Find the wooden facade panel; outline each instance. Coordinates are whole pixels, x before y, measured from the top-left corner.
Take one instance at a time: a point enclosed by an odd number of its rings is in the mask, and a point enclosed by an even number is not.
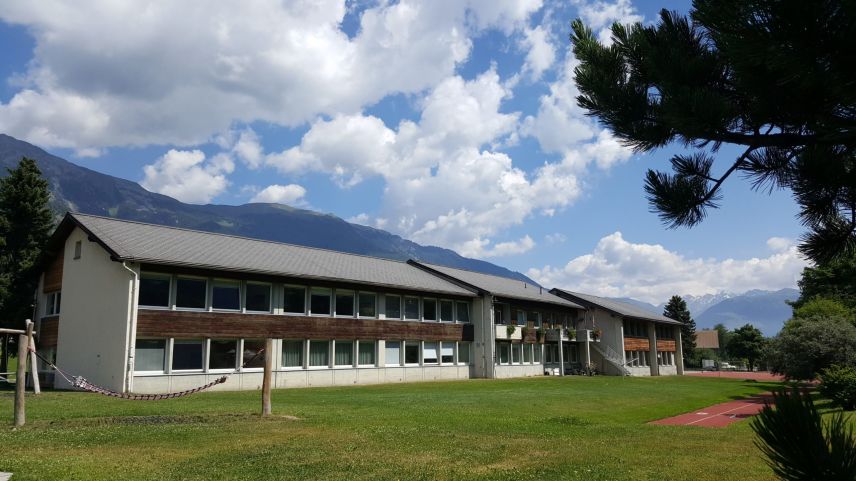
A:
[[[39,335],[37,341],[37,345],[39,348],[44,347],[56,347],[58,338],[58,327],[60,316],[43,317],[40,321]]]
[[[473,325],[406,321],[277,315],[155,310],[140,309],[138,313],[137,337],[164,337],[187,338],[200,337],[219,338],[281,338],[304,339],[363,339],[465,341],[473,341]]]
[[[650,343],[648,338],[624,337],[624,346],[625,350],[630,351],[650,351]]]
[[[665,352],[669,351],[674,352],[676,351],[676,340],[671,340],[666,339],[662,340],[657,340],[657,350],[661,352]]]
[[[45,271],[44,273],[43,292],[46,293],[61,290],[62,283],[63,269],[64,255],[62,250],[60,250],[57,256]]]

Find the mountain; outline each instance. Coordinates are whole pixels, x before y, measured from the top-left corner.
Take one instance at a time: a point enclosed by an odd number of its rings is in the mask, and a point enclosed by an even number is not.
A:
[[[724,292],[722,292],[715,294],[706,294],[701,296],[685,295],[681,296],[683,300],[687,303],[687,307],[694,318],[698,318],[702,314],[711,307],[725,300],[735,296],[736,294]],[[666,301],[657,306],[657,311],[662,313],[667,303]]]
[[[423,246],[385,231],[365,226],[349,223],[336,216],[278,204],[256,203],[235,206],[229,205],[198,205],[186,204],[167,196],[148,191],[135,182],[106,175],[74,164],[32,145],[0,133],[0,177],[7,175],[6,168],[14,168],[23,156],[34,159],[49,183],[52,196],[51,207],[60,215],[70,211],[248,237],[398,260],[412,259],[519,279],[538,285],[524,275],[488,262],[464,257],[451,250],[433,246]]]
[[[791,317],[792,309],[786,302],[795,300],[800,296],[797,289],[787,288],[775,291],[752,290],[741,295],[728,298],[721,301],[705,310],[701,315],[694,316],[699,327],[711,327],[720,322],[730,329],[740,327],[746,323],[750,323],[761,330],[765,335],[770,336],[774,335],[780,331],[784,322]]]

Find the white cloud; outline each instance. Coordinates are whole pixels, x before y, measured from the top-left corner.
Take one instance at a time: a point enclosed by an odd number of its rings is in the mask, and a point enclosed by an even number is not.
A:
[[[522,70],[525,73],[529,74],[533,80],[539,80],[545,70],[549,69],[553,65],[556,55],[555,49],[549,39],[549,32],[541,26],[537,26],[534,28],[525,30],[520,45],[528,49]]]
[[[547,234],[545,237],[545,241],[549,244],[559,244],[563,243],[567,240],[567,236],[561,233],[555,233],[551,234]]]
[[[535,241],[527,235],[515,241],[500,242],[490,247],[490,240],[477,238],[463,243],[459,249],[459,254],[469,257],[484,258],[499,257],[519,254],[527,252],[535,247]]]
[[[224,154],[218,154],[205,163],[206,155],[199,150],[188,151],[171,149],[153,164],[144,167],[145,177],[141,183],[144,188],[175,198],[183,202],[199,204],[209,203],[215,196],[223,192],[229,184],[225,174],[231,173],[234,168],[234,164],[229,156]]]
[[[244,162],[247,166],[253,169],[258,168],[263,161],[263,149],[255,132],[251,129],[247,129],[240,133],[240,135],[232,150],[238,158]]]
[[[68,147],[91,153],[93,148],[150,144],[188,146],[203,143],[236,123],[267,122],[287,126],[300,125],[322,115],[352,114],[392,93],[420,93],[453,74],[456,68],[469,57],[473,38],[485,30],[523,31],[531,14],[541,8],[541,1],[472,0],[457,2],[416,1],[379,2],[360,12],[358,33],[351,38],[340,28],[347,10],[345,0],[322,0],[310,2],[282,2],[277,0],[182,2],[155,0],[126,3],[86,0],[76,2],[9,0],[0,4],[0,21],[26,26],[35,41],[34,56],[27,71],[17,76],[20,89],[7,103],[0,103],[0,130],[46,147]],[[252,154],[243,160],[253,166]]]
[[[300,185],[294,184],[283,185],[273,184],[265,188],[256,194],[251,200],[251,202],[266,203],[276,203],[292,205],[302,205],[305,203],[304,198],[306,193],[306,189]]]
[[[767,242],[773,251],[767,258],[736,259],[687,258],[658,244],[637,244],[626,241],[619,231],[600,239],[592,253],[577,257],[560,267],[531,268],[527,274],[541,284],[610,297],[630,297],[655,304],[665,301],[672,295],[701,295],[722,292],[742,292],[752,289],[774,290],[789,287],[794,287],[807,263],[793,244],[781,250],[782,244],[774,237]]]
[[[630,24],[644,21],[644,17],[640,15],[632,4],[630,0],[618,0],[614,2],[600,1],[573,0],[578,7],[578,14],[587,26],[597,33],[598,39],[600,42],[608,45],[612,43],[611,36],[611,27],[613,23]]]
[[[315,122],[297,146],[267,156],[267,163],[288,174],[316,171],[327,173],[342,186],[352,186],[369,177],[379,176],[385,180],[384,202],[374,226],[390,228],[418,242],[445,246],[481,257],[522,252],[527,242],[490,248],[491,236],[538,213],[551,213],[573,201],[580,193],[576,175],[563,164],[546,163],[528,173],[514,166],[509,156],[494,149],[515,135],[520,114],[500,112],[501,103],[512,95],[493,68],[470,81],[455,76],[445,79],[429,92],[421,103],[422,113],[418,122],[402,121],[394,131],[376,117],[361,115],[343,115]],[[357,221],[364,224],[373,224],[366,215]]]

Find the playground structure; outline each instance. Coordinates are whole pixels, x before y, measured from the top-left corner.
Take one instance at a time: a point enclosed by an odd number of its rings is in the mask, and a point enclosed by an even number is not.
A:
[[[41,391],[38,377],[37,358],[53,369],[58,374],[67,380],[73,387],[107,396],[126,400],[149,401],[172,399],[198,393],[225,382],[233,372],[225,375],[205,385],[183,391],[164,394],[144,394],[122,393],[101,387],[91,383],[81,376],[75,376],[67,373],[50,361],[38,354],[33,336],[33,322],[27,318],[25,322],[26,330],[0,328],[0,334],[18,335],[17,367],[15,372],[14,427],[18,428],[24,425],[26,421],[25,397],[27,364],[30,363],[30,371],[34,394],[39,395]],[[249,360],[243,364],[249,364],[264,353],[264,370],[262,390],[262,416],[268,416],[272,414],[271,403],[271,379],[273,367],[272,346],[272,339],[267,339],[264,348],[260,350]],[[7,382],[9,373],[0,373],[0,377],[4,377]]]

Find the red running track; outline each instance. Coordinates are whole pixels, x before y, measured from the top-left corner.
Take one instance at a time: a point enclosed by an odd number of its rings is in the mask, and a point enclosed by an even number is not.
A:
[[[749,372],[741,371],[688,371],[684,374],[688,376],[707,377],[712,377],[734,379],[740,379],[753,380],[761,382],[766,381],[784,381],[784,376],[774,374],[764,371]]]
[[[764,407],[766,401],[770,399],[770,394],[764,394],[741,400],[732,401],[715,405],[689,413],[650,422],[649,424],[662,425],[677,425],[711,427],[723,427],[755,415]]]

